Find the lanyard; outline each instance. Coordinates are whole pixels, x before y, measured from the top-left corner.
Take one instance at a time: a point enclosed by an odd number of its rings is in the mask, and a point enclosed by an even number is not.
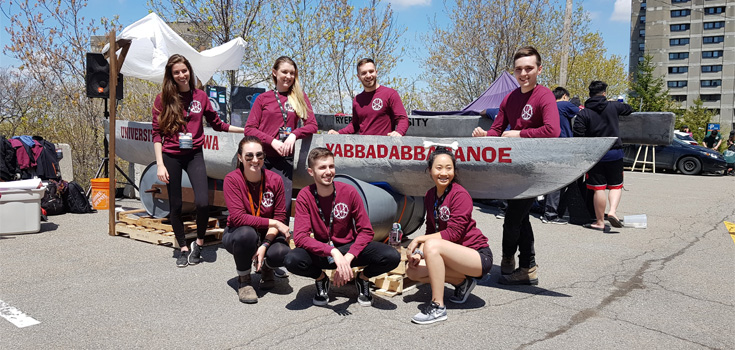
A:
[[[333,183],[333,191],[334,197],[332,203],[332,208],[330,212],[330,217],[328,222],[325,217],[321,208],[318,194],[315,186],[312,192],[314,196],[319,216],[328,228],[328,233],[327,231],[329,241],[331,242],[331,238],[332,234],[334,218],[334,208],[337,195],[336,187]]]
[[[274,94],[277,101],[279,105],[280,109],[282,113],[283,119],[283,126],[286,126],[287,120],[287,112],[281,103],[279,94],[275,88],[274,90]]]
[[[186,109],[186,113],[185,117],[187,121],[188,122],[190,118],[190,113],[194,100],[194,95],[193,91],[190,91],[191,97],[192,99]]]
[[[440,205],[444,202],[445,198],[450,191],[451,191],[452,185],[451,183],[445,190],[441,197],[435,196],[434,211],[434,219],[435,233],[440,231],[439,228],[438,209]]]
[[[258,206],[257,213],[256,213],[252,197],[249,188],[247,188],[247,193],[249,202],[251,209],[251,214],[260,217],[260,213],[263,194],[265,189],[265,175],[263,171],[262,175],[261,184],[261,188],[259,196]]]

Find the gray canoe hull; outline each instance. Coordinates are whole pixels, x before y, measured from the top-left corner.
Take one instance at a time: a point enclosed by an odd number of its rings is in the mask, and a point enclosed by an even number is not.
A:
[[[580,177],[600,159],[614,142],[615,138],[567,138],[559,139],[483,138],[461,137],[454,138],[373,136],[316,134],[295,143],[293,188],[301,188],[313,182],[306,170],[306,158],[310,149],[320,146],[332,149],[336,156],[337,173],[349,175],[367,182],[386,182],[398,193],[410,196],[423,196],[432,185],[426,167],[426,156],[429,150],[423,148],[424,141],[450,144],[456,141],[460,145],[457,154],[460,161],[458,172],[461,183],[474,198],[514,199],[527,198],[545,194],[565,186]],[[116,121],[116,155],[127,161],[140,164],[148,164],[155,161],[151,122]],[[235,168],[237,145],[242,138],[241,134],[221,133],[205,127],[204,157],[209,178],[222,179]]]
[[[621,116],[619,122],[619,132],[623,143],[654,145],[670,145],[673,139],[675,116],[672,112],[636,112],[626,116]],[[469,137],[474,129],[478,127],[488,130],[493,123],[489,118],[478,116],[452,115],[427,116],[409,115],[409,128],[406,136],[435,137]],[[352,116],[340,116],[317,114],[316,118],[320,130],[341,129],[348,125],[351,120]]]

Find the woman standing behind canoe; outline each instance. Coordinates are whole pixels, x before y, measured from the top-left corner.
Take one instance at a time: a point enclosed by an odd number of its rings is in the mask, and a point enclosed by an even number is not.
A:
[[[203,119],[207,120],[214,130],[235,133],[243,133],[243,128],[231,126],[221,121],[217,114],[213,109],[205,92],[195,88],[195,77],[190,63],[183,55],[175,54],[169,58],[165,68],[162,91],[156,98],[152,110],[152,124],[154,148],[157,166],[157,176],[160,181],[166,184],[169,198],[171,224],[181,251],[176,263],[179,268],[199,263],[201,248],[206,231],[209,214],[207,177],[202,148],[204,141]],[[195,195],[197,234],[197,239],[191,243],[191,252],[186,242],[182,217],[182,189],[181,185],[183,170],[186,170]]]
[[[302,89],[298,76],[298,69],[294,61],[286,56],[281,56],[275,62],[272,69],[272,79],[276,87],[271,91],[260,94],[254,103],[245,126],[245,135],[257,136],[263,143],[266,155],[265,168],[279,174],[283,179],[286,204],[286,225],[291,212],[294,143],[298,140],[316,132],[318,127],[308,98]]]

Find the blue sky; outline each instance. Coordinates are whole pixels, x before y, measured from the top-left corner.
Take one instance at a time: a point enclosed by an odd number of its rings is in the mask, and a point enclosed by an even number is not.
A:
[[[589,27],[594,30],[601,31],[608,53],[624,56],[624,62],[628,62],[630,12],[631,0],[574,0],[575,8],[581,3],[589,13],[594,24]],[[404,38],[407,42],[420,43],[422,34],[428,33],[428,18],[437,18],[441,24],[441,20],[444,16],[444,4],[442,0],[388,0],[393,6],[396,20],[398,24],[407,28]],[[121,24],[125,27],[148,14],[144,0],[89,0],[84,14],[87,18],[110,17],[115,14],[119,15]],[[406,55],[396,71],[412,74],[420,74],[421,62],[423,47],[409,47],[406,52],[417,52]],[[3,54],[0,58],[0,67],[17,66],[19,62]],[[7,20],[3,17],[0,38],[0,43],[3,48],[8,42],[8,36],[4,29]],[[559,6],[565,6],[565,0],[549,0]],[[353,0],[354,4],[362,0]]]

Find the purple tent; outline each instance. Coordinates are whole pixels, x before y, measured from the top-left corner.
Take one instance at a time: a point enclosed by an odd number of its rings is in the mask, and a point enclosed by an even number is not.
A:
[[[442,111],[440,112],[413,110],[412,115],[479,115],[480,111],[488,109],[494,109],[493,118],[505,96],[512,91],[519,87],[517,80],[512,75],[507,72],[503,72],[503,74],[495,80],[487,90],[478,98],[459,111]]]

